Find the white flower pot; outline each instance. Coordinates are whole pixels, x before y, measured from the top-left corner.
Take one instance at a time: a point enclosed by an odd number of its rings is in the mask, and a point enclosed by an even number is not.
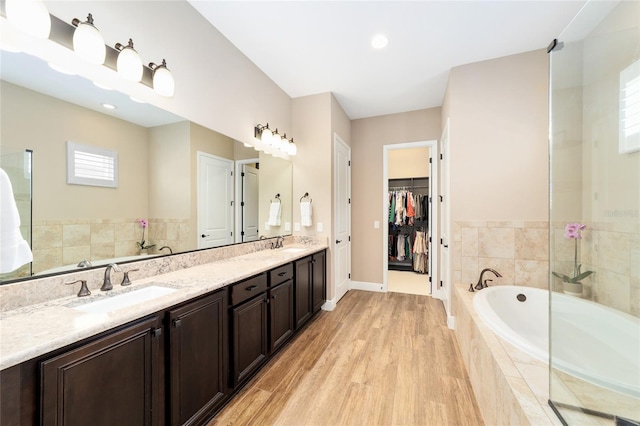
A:
[[[583,284],[578,282],[579,283],[575,283],[563,282],[563,293],[571,295],[577,297],[582,297],[583,293]]]

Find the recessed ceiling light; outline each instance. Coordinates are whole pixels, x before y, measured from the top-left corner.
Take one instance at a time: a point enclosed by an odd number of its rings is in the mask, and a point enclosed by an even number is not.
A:
[[[376,49],[381,49],[387,46],[388,42],[388,38],[384,35],[382,34],[378,34],[373,37],[371,42],[371,46]]]
[[[111,104],[105,103],[103,103],[102,106],[107,109],[113,110],[117,108],[117,107]]]

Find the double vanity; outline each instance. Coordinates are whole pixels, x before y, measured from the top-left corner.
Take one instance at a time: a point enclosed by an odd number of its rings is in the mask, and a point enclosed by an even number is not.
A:
[[[191,253],[152,260],[147,269],[137,263],[120,265],[124,271],[131,271],[132,284],[123,288],[116,279],[112,292],[101,292],[90,285],[92,295],[86,297],[68,296],[3,311],[0,322],[0,424],[5,425],[87,425],[163,425],[204,424],[290,339],[319,311],[326,298],[326,240],[302,239],[273,250],[255,244],[244,249],[247,253],[227,257],[223,248]],[[195,261],[195,266],[187,265],[196,257],[206,256],[218,258]],[[80,283],[70,287],[77,293]],[[93,270],[93,277],[104,269]]]

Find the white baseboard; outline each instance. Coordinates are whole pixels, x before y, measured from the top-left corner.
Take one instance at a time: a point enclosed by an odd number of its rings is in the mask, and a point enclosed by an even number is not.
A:
[[[332,311],[335,309],[336,305],[337,301],[336,303],[335,297],[334,299],[328,300],[322,305],[321,309],[325,311]]]
[[[350,290],[362,290],[376,292],[384,292],[383,285],[380,283],[374,283],[355,281],[351,281],[350,286]]]
[[[454,330],[455,328],[455,317],[453,316],[447,315],[447,322],[448,328]]]

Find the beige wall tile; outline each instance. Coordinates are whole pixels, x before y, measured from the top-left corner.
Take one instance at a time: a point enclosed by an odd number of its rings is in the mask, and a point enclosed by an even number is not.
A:
[[[37,225],[32,227],[34,245],[34,249],[44,249],[58,247],[62,247],[63,237],[63,227],[60,223],[56,225]]]
[[[525,222],[523,221],[488,221],[487,223],[487,227],[490,228],[521,228],[525,226]]]
[[[640,279],[636,278],[630,278],[630,314],[640,318]]]
[[[86,224],[71,224],[63,225],[63,247],[86,246],[90,245],[91,239],[91,233],[90,226],[87,222]]]
[[[534,228],[514,228],[515,252],[515,258],[525,260],[547,260],[549,254],[548,235],[548,231],[544,229]]]
[[[549,274],[548,261],[524,260],[515,260],[515,284],[517,285],[547,289],[549,286]]]
[[[91,244],[91,260],[110,259],[115,257],[115,249],[113,241],[112,243],[102,244]]]
[[[63,251],[62,247],[52,247],[54,248],[38,249],[34,249],[33,252],[34,259],[33,266],[33,272],[38,273],[43,271],[49,269],[63,265]]]
[[[453,271],[461,271],[461,265],[462,253],[461,255],[462,248],[460,242],[454,242],[451,246],[450,252],[451,254],[451,267]]]
[[[622,311],[627,313],[631,313],[631,306],[630,299],[631,295],[630,278],[626,276],[613,272],[605,270],[599,270],[596,274],[595,284],[593,286],[593,294],[592,299],[596,302]]]
[[[90,228],[91,232],[91,245],[100,244],[109,244],[113,245],[114,241],[115,241],[114,226],[113,224],[103,223],[93,223]]]
[[[461,252],[462,256],[468,257],[473,256],[478,257],[478,237],[479,233],[478,228],[467,227],[463,227],[461,230]]]
[[[63,265],[76,265],[81,261],[85,259],[90,260],[91,256],[91,245],[83,245],[80,246],[63,247],[63,251],[62,262]]]
[[[137,222],[132,223],[121,223],[114,226],[115,237],[115,241],[135,241],[141,239],[142,229]]]
[[[494,228],[484,229],[480,228],[478,236],[478,254],[480,257],[501,258],[514,258],[515,249],[514,246],[514,228]]]
[[[478,278],[478,257],[464,257],[463,255],[462,260],[461,279],[463,284],[476,283]]]
[[[605,268],[610,271],[629,276],[630,274],[630,234],[613,232],[601,232],[599,233],[598,250],[599,254],[598,265]]]
[[[130,241],[116,241],[114,244],[114,257],[122,257],[135,255],[139,252],[138,248],[134,242]]]

